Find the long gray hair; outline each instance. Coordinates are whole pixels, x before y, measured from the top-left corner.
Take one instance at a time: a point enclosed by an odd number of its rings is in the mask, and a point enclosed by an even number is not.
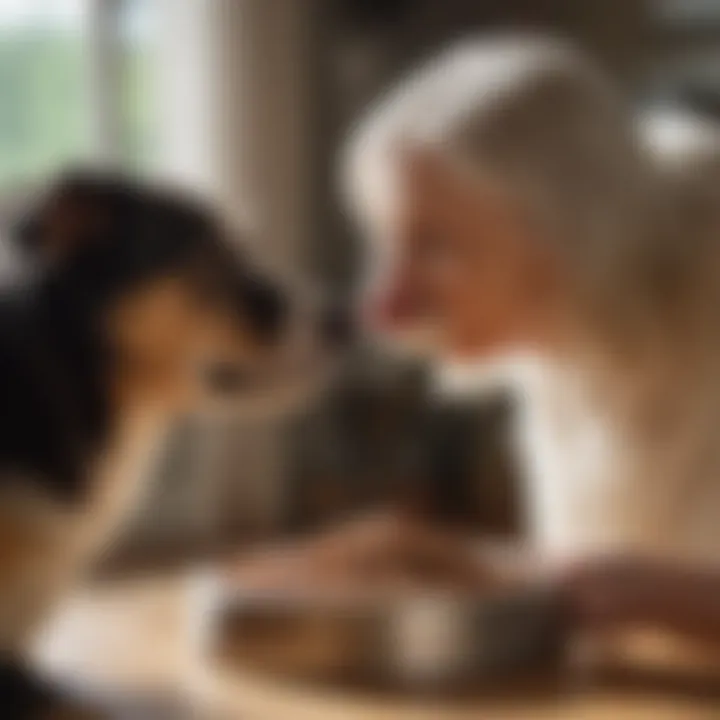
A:
[[[563,40],[540,36],[512,35],[465,41],[448,49],[410,75],[370,107],[351,132],[341,162],[341,182],[350,211],[363,223],[392,195],[392,147],[422,142],[434,147],[509,190],[547,240],[557,244],[584,284],[617,294],[621,285],[646,237],[645,226],[653,212],[654,182],[649,156],[639,138],[631,110],[610,81],[582,52]]]

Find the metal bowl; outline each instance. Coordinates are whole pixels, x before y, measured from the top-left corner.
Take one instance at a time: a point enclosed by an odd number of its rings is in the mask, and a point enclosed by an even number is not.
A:
[[[423,590],[363,598],[333,597],[317,592],[281,596],[234,590],[229,593],[219,588],[207,597],[202,616],[209,618],[206,651],[224,662],[304,680],[333,681],[366,681],[418,690],[453,688],[463,684],[555,667],[563,660],[566,644],[566,615],[561,599],[553,592],[535,583],[523,586],[501,587],[479,594]]]

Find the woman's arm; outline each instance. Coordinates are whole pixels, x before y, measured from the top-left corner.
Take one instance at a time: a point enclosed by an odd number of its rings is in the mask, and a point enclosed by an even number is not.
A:
[[[652,560],[620,558],[586,562],[572,569],[564,578],[571,606],[582,623],[607,627],[629,625],[652,626],[693,638],[720,645],[720,566],[704,567]]]

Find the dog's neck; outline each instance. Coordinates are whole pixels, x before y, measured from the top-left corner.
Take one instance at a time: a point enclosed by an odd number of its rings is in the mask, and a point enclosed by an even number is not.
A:
[[[17,391],[17,400],[9,418],[8,451],[17,453],[16,463],[20,471],[28,474],[56,499],[71,504],[85,500],[97,481],[98,467],[106,456],[118,453],[119,446],[123,444],[123,452],[134,454],[131,426],[142,424],[167,425],[171,419],[152,404],[146,404],[140,393],[119,392],[113,355],[100,318],[101,303],[82,296],[82,287],[69,279],[48,276],[38,278],[30,285],[18,285],[6,290],[3,315],[4,355],[7,372],[4,380],[10,392]],[[23,435],[42,445],[23,451],[19,440]],[[141,434],[148,435],[149,427]]]
[[[29,317],[28,327],[34,329],[38,353],[47,352],[44,365],[53,365],[56,370],[55,380],[57,384],[65,383],[69,406],[68,411],[73,418],[83,439],[97,450],[110,430],[111,416],[111,399],[108,393],[111,358],[107,341],[102,332],[96,310],[77,296],[77,291],[61,281],[51,279],[38,286],[34,300],[28,310]]]
[[[110,359],[91,312],[78,312],[71,288],[52,283],[47,285],[16,284],[13,288],[5,288],[0,299],[0,377],[3,411],[0,415],[0,521],[10,560],[5,564],[7,590],[0,599],[0,648],[24,647],[45,614],[87,566],[114,543],[125,520],[147,488],[164,432],[168,427],[168,416],[145,405],[137,395],[119,402],[111,374]],[[26,593],[13,593],[13,587],[26,587],[15,572],[32,578],[32,602],[28,611]],[[16,571],[13,557],[22,557]]]

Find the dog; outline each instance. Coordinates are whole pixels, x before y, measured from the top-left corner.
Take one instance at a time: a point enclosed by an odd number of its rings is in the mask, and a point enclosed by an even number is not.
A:
[[[516,442],[527,501],[523,512],[526,532],[538,550],[553,558],[615,551],[720,560],[720,340],[719,131],[711,122],[660,110],[644,115],[635,112],[606,74],[584,53],[563,39],[531,35],[507,35],[465,40],[424,65],[373,104],[351,132],[341,160],[341,180],[347,211],[368,241],[368,274],[361,298],[368,324],[391,343],[423,354],[452,376],[478,377],[483,366],[501,368],[498,380],[511,388],[517,401]]]
[[[164,439],[178,416],[216,404],[259,413],[270,398],[287,410],[326,374],[327,360],[342,344],[348,326],[339,310],[301,310],[290,292],[232,241],[232,232],[207,208],[189,196],[139,184],[118,174],[81,169],[67,172],[37,197],[10,233],[16,260],[3,283],[0,310],[0,375],[2,406],[0,421],[0,702],[13,718],[37,718],[49,698],[21,664],[30,637],[74,580],[115,538],[125,516],[141,499]]]

